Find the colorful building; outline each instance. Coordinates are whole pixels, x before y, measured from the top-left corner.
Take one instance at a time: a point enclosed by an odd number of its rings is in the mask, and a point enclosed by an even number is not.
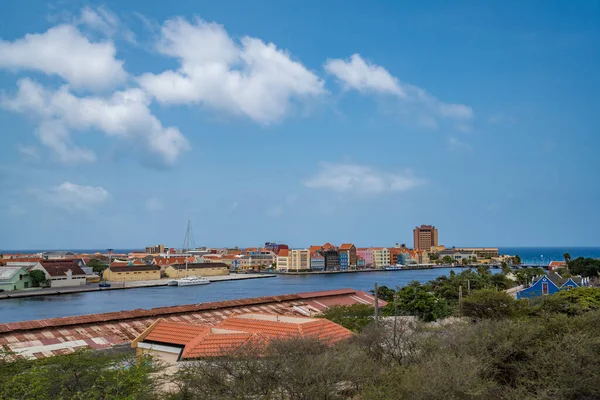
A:
[[[340,269],[345,270],[352,269],[356,269],[357,263],[357,255],[356,248],[353,244],[345,243],[340,246],[339,249]]]
[[[311,260],[310,251],[307,249],[293,249],[288,251],[289,263],[288,267],[289,271],[307,271],[311,269],[310,260]]]
[[[383,269],[390,266],[390,254],[388,248],[379,247],[377,248],[372,248],[373,253],[374,265],[374,269]]]
[[[550,295],[562,290],[571,290],[571,289],[583,286],[589,286],[589,278],[583,278],[579,276],[575,277],[564,278],[555,272],[548,275],[544,275],[534,278],[531,285],[527,288],[517,292],[517,297],[518,299],[535,297],[543,295]]]
[[[27,270],[22,267],[15,266],[13,267],[0,267],[0,291],[7,291],[20,290],[30,288],[33,286],[33,282]]]
[[[361,258],[363,260],[364,264],[364,268],[365,268],[369,269],[374,267],[374,254],[372,249],[368,248],[358,248],[357,251],[357,257]]]
[[[288,271],[289,269],[289,250],[287,249],[281,249],[276,259],[277,270],[282,271]]]

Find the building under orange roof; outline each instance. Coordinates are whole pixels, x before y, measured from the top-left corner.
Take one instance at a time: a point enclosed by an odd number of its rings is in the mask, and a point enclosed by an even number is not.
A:
[[[350,250],[352,248],[353,244],[349,243],[345,243],[340,246],[340,250]]]
[[[287,339],[307,337],[316,338],[330,344],[350,338],[353,334],[349,330],[326,319],[256,313],[235,314],[223,320],[215,326],[201,325],[171,322],[160,319],[155,322],[132,342],[132,347],[136,349],[138,356],[148,351],[163,361],[171,362],[189,359],[224,356],[229,355],[249,344],[263,345],[274,339]]]
[[[157,266],[167,266],[177,264],[185,264],[186,262],[186,258],[188,263],[192,263],[196,260],[194,256],[191,256],[187,257],[155,257],[154,260]]]
[[[278,257],[288,257],[289,255],[289,249],[281,249],[278,254]]]

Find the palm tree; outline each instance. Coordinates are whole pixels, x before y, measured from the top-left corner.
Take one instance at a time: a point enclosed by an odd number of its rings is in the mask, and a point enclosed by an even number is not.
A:
[[[465,268],[468,265],[469,261],[467,258],[463,258],[462,260],[462,264]]]
[[[565,263],[569,264],[567,263],[569,263],[571,259],[571,255],[567,252],[563,254],[563,259],[564,257]]]
[[[510,269],[505,261],[502,261],[501,264],[502,273],[506,275],[506,274],[510,273]]]
[[[522,261],[519,255],[517,253],[513,258],[513,263],[514,265],[519,266],[521,265]]]

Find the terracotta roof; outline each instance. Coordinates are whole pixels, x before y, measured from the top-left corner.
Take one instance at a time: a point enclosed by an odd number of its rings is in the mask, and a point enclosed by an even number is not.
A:
[[[237,332],[224,332],[214,333],[215,329],[211,329],[209,334],[203,335],[199,335],[198,338],[186,346],[182,354],[182,358],[187,359],[191,359],[205,357],[215,357],[233,353],[241,348],[245,345],[254,342],[261,344],[268,340],[259,333]]]
[[[163,343],[168,343],[181,345],[185,345],[189,343],[199,335],[208,333],[210,331],[210,327],[201,325],[187,324],[173,322],[162,320],[161,319],[153,328],[150,332],[143,340],[146,341],[151,341]]]
[[[145,265],[127,265],[121,266],[123,265],[117,266],[111,265],[109,269],[113,272],[124,272],[147,271],[160,271],[160,266],[153,265],[149,265],[143,264]]]
[[[187,268],[190,269],[213,268],[224,268],[229,269],[228,265],[224,263],[216,263],[212,262],[210,263],[191,263],[187,264]],[[186,269],[186,265],[184,264],[176,264],[171,266],[174,268],[180,270],[182,269]]]
[[[350,250],[354,245],[350,243],[345,243],[347,244],[343,244],[340,246],[340,250]]]
[[[50,276],[54,277],[66,275],[67,271],[71,269],[72,275],[87,275],[81,268],[78,263],[73,260],[41,260],[40,263]]]
[[[309,250],[310,250],[311,254],[312,253],[316,252],[322,249],[322,246],[310,246]]]
[[[167,265],[180,264],[184,264],[186,260],[186,257],[156,257],[154,259],[157,265],[163,266]],[[187,259],[188,263],[192,263],[196,260],[194,256],[189,256],[191,257],[187,257]]]
[[[134,266],[143,266],[147,265],[146,262],[139,260],[132,260],[130,261],[113,261],[110,265],[111,267]]]
[[[336,246],[334,246],[330,243],[325,243],[322,247],[323,249],[328,250],[335,247]]]
[[[562,261],[551,261],[549,264],[549,266],[555,267],[566,266],[566,262]]]
[[[182,358],[189,359],[194,358],[220,356],[230,354],[246,344],[253,342],[257,344],[264,344],[273,339],[300,337],[312,337],[332,343],[349,338],[353,335],[349,330],[326,319],[253,313],[229,316],[214,327],[204,325],[180,324],[164,321],[160,321],[150,329],[149,333],[145,332],[132,343],[135,348],[140,340],[145,342],[149,341],[175,345],[183,345]]]
[[[8,262],[38,262],[44,259],[40,257],[16,257],[14,258],[3,258],[3,261]]]
[[[281,249],[278,254],[278,256],[283,257],[288,257],[289,255],[289,249]]]
[[[102,349],[129,344],[160,318],[173,322],[216,325],[231,314],[255,312],[289,316],[313,316],[334,305],[373,304],[374,299],[371,294],[351,289],[333,290],[214,302],[112,312],[0,324],[0,349],[12,351],[29,358],[42,358],[71,352],[78,348]],[[382,308],[386,303],[380,299],[379,303]]]

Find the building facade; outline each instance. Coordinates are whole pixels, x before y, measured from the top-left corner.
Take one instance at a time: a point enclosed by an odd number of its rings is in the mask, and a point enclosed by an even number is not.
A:
[[[311,266],[310,261],[311,260],[310,251],[307,249],[293,249],[288,251],[289,259],[289,267],[288,267],[290,271],[306,271],[310,270]]]
[[[340,269],[345,270],[352,269],[356,269],[357,263],[357,256],[356,247],[350,243],[346,243],[341,245],[339,249],[340,265]]]
[[[40,270],[45,273],[46,279],[50,281],[50,287],[63,287],[82,286],[87,283],[87,275],[74,260],[68,260],[57,259],[53,260],[42,260],[29,270]]]
[[[374,269],[383,269],[390,266],[390,254],[388,248],[372,248],[373,253],[374,265]]]
[[[161,279],[161,267],[153,265],[135,266],[111,266],[103,271],[103,279],[114,282],[136,281],[147,280],[157,280]]]
[[[357,257],[361,258],[363,260],[362,264],[363,264],[365,268],[369,269],[374,267],[374,262],[373,251],[369,248],[360,248],[358,249],[357,250]]]
[[[9,291],[27,289],[33,287],[33,283],[29,274],[27,270],[22,267],[14,266],[16,267],[0,267],[0,291]]]
[[[438,246],[438,230],[434,226],[430,225],[422,225],[419,227],[415,227],[413,231],[414,243],[414,250],[421,250],[430,251],[431,247],[435,247]]]
[[[187,271],[185,264],[177,264],[169,266],[166,268],[165,272],[168,277],[173,279],[177,279],[189,276],[223,276],[229,274],[229,266],[224,263],[194,263],[190,264],[187,264]]]
[[[289,250],[287,249],[281,249],[278,254],[276,260],[277,270],[282,271],[288,271],[289,269]]]

